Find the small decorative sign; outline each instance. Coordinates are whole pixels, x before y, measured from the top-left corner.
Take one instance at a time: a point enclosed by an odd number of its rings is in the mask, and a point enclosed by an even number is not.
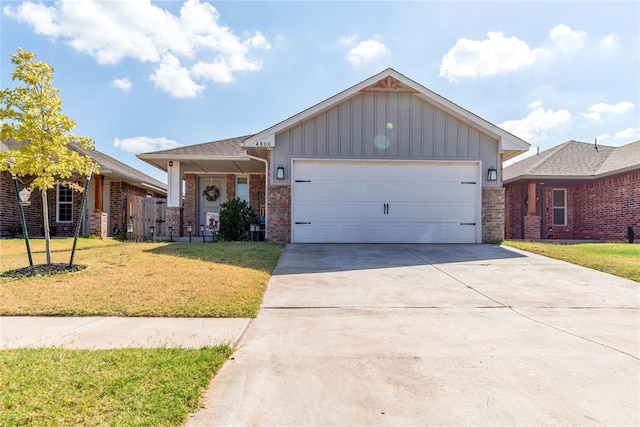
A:
[[[219,213],[207,212],[206,214],[206,218],[205,227],[210,231],[219,231],[219,225],[220,227],[219,218]]]

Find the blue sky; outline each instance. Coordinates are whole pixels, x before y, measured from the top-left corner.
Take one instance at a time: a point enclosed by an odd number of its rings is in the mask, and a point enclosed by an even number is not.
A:
[[[97,149],[165,182],[165,174],[137,159],[135,154],[259,132],[379,72],[390,67],[470,111],[528,141],[541,151],[571,139],[617,146],[640,139],[640,1],[540,1],[536,2],[480,1],[365,2],[177,1],[113,0],[1,1],[1,87],[11,87],[11,56],[20,46],[55,68],[54,85],[60,90],[65,113],[76,121],[75,134],[93,137]]]

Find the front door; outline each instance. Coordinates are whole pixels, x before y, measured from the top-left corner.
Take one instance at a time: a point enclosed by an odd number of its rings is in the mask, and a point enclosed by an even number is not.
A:
[[[219,215],[220,211],[220,205],[226,201],[226,188],[224,178],[202,177],[198,177],[198,197],[199,202],[197,231],[202,224],[207,228],[209,228],[209,223],[214,214]]]

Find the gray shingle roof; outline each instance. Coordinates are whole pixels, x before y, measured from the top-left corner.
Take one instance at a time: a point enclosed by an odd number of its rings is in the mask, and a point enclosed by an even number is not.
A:
[[[176,156],[202,156],[225,157],[246,157],[245,153],[242,148],[242,144],[244,140],[253,135],[245,135],[221,140],[208,142],[182,147],[140,154],[139,157],[144,157],[147,155],[165,155],[169,157]]]
[[[580,142],[571,140],[533,156],[522,160],[504,168],[503,175],[504,182],[514,181],[521,178],[533,177],[582,178],[594,176],[611,174],[635,167],[640,168],[640,140],[620,147],[614,147],[598,145],[598,149],[591,143]]]
[[[124,180],[140,185],[153,188],[160,191],[166,192],[167,188],[166,184],[153,178],[122,162],[116,159],[96,150],[86,150],[76,144],[71,144],[70,148],[84,155],[89,155],[95,163],[97,163],[100,169],[100,173],[105,174],[112,174]],[[15,141],[10,139],[6,143],[0,144],[6,148],[14,148],[20,144]]]
[[[166,193],[167,187],[166,183],[161,182],[116,159],[96,150],[85,150],[81,147],[75,144],[70,147],[82,154],[88,155],[99,165],[101,173],[111,173],[119,176],[127,180],[130,180],[144,185],[153,187]]]

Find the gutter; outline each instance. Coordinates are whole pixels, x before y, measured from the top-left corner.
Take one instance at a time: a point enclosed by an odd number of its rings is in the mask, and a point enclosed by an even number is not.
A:
[[[264,163],[265,167],[265,242],[268,237],[268,212],[269,208],[268,201],[268,183],[269,179],[268,160],[250,155],[245,152],[246,155],[249,159],[258,161]]]

